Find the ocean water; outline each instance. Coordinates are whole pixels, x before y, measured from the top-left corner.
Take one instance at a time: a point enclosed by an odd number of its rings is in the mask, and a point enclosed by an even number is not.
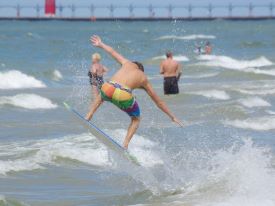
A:
[[[73,22],[51,21],[46,22],[8,21],[0,21],[0,205],[57,206],[129,205],[150,206],[168,205],[177,206],[275,206],[275,32],[274,21],[227,21],[217,20],[190,22],[181,21],[151,22]],[[67,101],[83,115],[88,111],[89,104],[93,100],[87,74],[90,63],[90,57],[93,52],[99,52],[103,58],[102,63],[110,69],[105,79],[109,79],[119,66],[112,58],[89,44],[89,37],[97,33],[105,41],[131,60],[141,61],[145,67],[145,72],[159,95],[186,126],[181,128],[171,122],[153,103],[144,91],[135,91],[142,113],[142,122],[129,147],[129,152],[135,155],[142,166],[138,167],[122,159],[99,142],[80,125],[62,105],[62,101]],[[109,103],[104,103],[94,116],[93,122],[121,143],[126,133],[129,121],[128,117]],[[180,80],[180,94],[175,96],[163,96],[163,79],[159,74],[159,64],[167,50],[173,51],[175,59],[183,64],[183,74]],[[198,55],[195,51],[196,44],[203,46],[209,40],[213,47],[213,55]]]

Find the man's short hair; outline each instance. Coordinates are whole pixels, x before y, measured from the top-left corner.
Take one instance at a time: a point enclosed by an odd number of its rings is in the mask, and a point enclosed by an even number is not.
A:
[[[171,55],[173,55],[171,51],[167,51],[166,54],[167,59],[168,58],[173,56]]]
[[[134,65],[135,63],[141,71],[144,72],[144,67],[140,62],[134,61],[133,60]]]

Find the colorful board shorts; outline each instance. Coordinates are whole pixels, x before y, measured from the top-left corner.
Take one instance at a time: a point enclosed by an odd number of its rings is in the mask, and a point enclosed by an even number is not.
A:
[[[119,108],[124,111],[131,117],[139,117],[140,115],[140,110],[137,102],[135,98],[132,93],[131,89],[128,88],[120,85],[120,84],[113,82],[110,81],[103,84],[100,90],[100,93],[103,100],[111,102]]]

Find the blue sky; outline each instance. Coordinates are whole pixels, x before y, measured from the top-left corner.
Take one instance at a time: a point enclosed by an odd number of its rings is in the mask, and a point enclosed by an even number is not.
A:
[[[90,16],[91,13],[89,7],[92,4],[102,6],[109,6],[110,4],[117,5],[127,6],[131,4],[136,5],[142,5],[147,7],[151,4],[154,6],[165,6],[170,4],[177,5],[186,5],[191,4],[195,6],[206,6],[210,3],[214,6],[226,6],[230,4],[238,6],[243,6],[238,8],[234,8],[232,13],[233,15],[244,16],[248,15],[248,6],[250,2],[255,5],[268,5],[272,2],[275,6],[275,0],[166,0],[168,1],[160,0],[139,0],[137,1],[129,0],[63,0],[56,0],[57,5],[63,4],[61,5],[68,6],[73,4],[76,6],[87,6],[87,8],[77,8],[75,12],[75,16]],[[34,6],[34,8],[21,8],[21,16],[36,16],[36,12],[35,5],[39,4],[40,6],[44,6],[44,0],[0,0],[0,5],[10,5],[14,6],[18,4],[25,6]],[[0,16],[15,16],[17,11],[13,8],[0,8]],[[270,13],[269,8],[257,7],[253,11],[254,15],[269,15]],[[208,16],[208,10],[203,8],[197,8],[192,10],[193,16]],[[129,16],[129,10],[126,8],[116,8],[114,11],[114,16]],[[214,8],[212,12],[213,16],[222,16],[228,14],[228,9],[224,8]],[[110,16],[110,11],[106,8],[98,8],[94,11],[95,16]],[[149,16],[149,8],[139,8],[134,10],[135,16]],[[188,16],[188,9],[176,8],[173,11],[173,16]],[[156,16],[168,16],[168,9],[155,8],[154,12]],[[64,8],[62,12],[62,16],[71,16],[72,12],[70,8]],[[40,16],[43,16],[43,12],[41,9]],[[57,16],[60,15],[59,10],[57,10]],[[275,7],[273,13],[275,14]]]

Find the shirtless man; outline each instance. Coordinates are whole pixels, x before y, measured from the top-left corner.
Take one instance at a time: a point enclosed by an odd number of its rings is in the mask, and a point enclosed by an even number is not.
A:
[[[109,82],[104,83],[100,89],[100,93],[97,97],[86,116],[86,119],[89,121],[92,117],[101,104],[105,101],[111,102],[130,116],[131,122],[128,128],[127,134],[124,140],[123,146],[126,150],[130,141],[132,137],[136,131],[139,125],[140,121],[140,112],[138,104],[131,91],[137,88],[144,89],[151,98],[160,109],[170,117],[172,121],[182,126],[184,125],[170,112],[167,106],[156,94],[144,73],[144,69],[142,64],[138,62],[132,62],[124,57],[116,51],[111,47],[107,45],[102,42],[99,36],[92,36],[91,41],[93,45],[102,49],[112,56],[117,62],[121,64],[121,68],[116,72]]]
[[[100,54],[96,53],[95,52],[92,56],[92,64],[88,73],[89,79],[90,77],[90,83],[92,87],[92,91],[95,97],[99,94],[98,90],[100,89],[104,82],[103,77],[103,76],[108,70],[106,67],[101,64],[100,63],[101,58]]]
[[[166,95],[173,94],[177,94],[179,93],[178,82],[179,79],[181,74],[181,67],[179,63],[177,61],[173,60],[173,56],[172,52],[168,51],[166,54],[167,59],[163,60],[160,65],[160,75],[161,73],[164,77],[164,94]]]

